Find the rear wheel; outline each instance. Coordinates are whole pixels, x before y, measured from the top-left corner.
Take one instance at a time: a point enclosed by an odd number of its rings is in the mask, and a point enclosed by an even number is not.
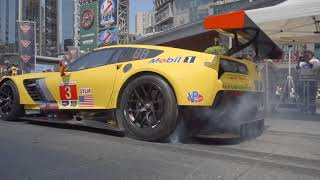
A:
[[[0,118],[4,120],[11,121],[17,120],[17,119],[21,117],[22,113],[22,108],[20,104],[19,93],[19,92],[16,86],[13,82],[9,80],[10,81],[6,81],[0,85]]]
[[[166,81],[161,77],[153,75],[145,75],[134,79],[128,83],[122,93],[117,112],[117,118],[121,119],[124,127],[128,135],[136,139],[148,141],[159,141],[168,138],[172,132],[176,129],[178,121],[178,109],[175,96],[173,91]]]

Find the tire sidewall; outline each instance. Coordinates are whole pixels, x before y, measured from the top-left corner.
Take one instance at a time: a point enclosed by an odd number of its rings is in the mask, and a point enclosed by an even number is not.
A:
[[[175,129],[177,125],[178,121],[178,109],[177,105],[176,98],[172,89],[164,79],[158,76],[152,75],[145,75],[136,78],[129,82],[122,92],[119,102],[119,105],[117,111],[117,115],[121,120],[127,135],[136,139],[150,141],[158,141],[167,138]],[[129,97],[132,90],[142,84],[147,83],[145,82],[151,83],[159,87],[163,95],[164,105],[164,113],[161,118],[160,123],[157,127],[151,130],[143,130],[137,127],[130,121],[125,113],[125,109],[127,101],[126,101]]]
[[[22,108],[20,104],[20,98],[18,89],[14,83],[10,80],[8,80],[4,82],[0,85],[1,89],[2,87],[7,85],[11,87],[13,91],[14,95],[14,99],[13,108],[10,113],[7,114],[3,113],[0,109],[0,118],[7,121],[11,121],[18,120],[21,116],[22,112]]]

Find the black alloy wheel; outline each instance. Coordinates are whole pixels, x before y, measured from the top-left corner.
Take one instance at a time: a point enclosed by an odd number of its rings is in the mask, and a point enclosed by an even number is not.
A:
[[[123,124],[128,134],[134,138],[149,141],[157,141],[168,137],[173,132],[177,125],[178,117],[178,109],[175,96],[173,91],[166,81],[161,78],[162,77],[151,75],[145,75],[137,78],[128,83],[128,84],[124,90],[121,98],[119,111],[120,113],[118,117],[122,119]]]
[[[2,83],[0,87],[0,115],[1,119],[10,121],[15,120],[16,120],[21,116],[22,108],[20,104],[19,93],[15,85],[12,81],[7,81],[3,83]]]
[[[162,116],[164,108],[164,102],[163,95],[160,88],[155,84],[149,83],[145,83],[138,86],[131,90],[125,109],[125,112],[130,120],[132,124],[138,128],[144,128],[149,129],[156,128],[160,123]]]

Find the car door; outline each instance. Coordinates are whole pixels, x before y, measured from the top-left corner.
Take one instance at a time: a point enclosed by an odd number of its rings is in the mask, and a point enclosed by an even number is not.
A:
[[[47,85],[57,102],[60,109],[105,109],[107,106],[110,100],[114,85],[117,67],[113,63],[114,53],[117,51],[114,49],[103,49],[105,50],[94,51],[80,58],[69,66],[68,70],[65,76],[53,77],[48,77],[46,80]]]

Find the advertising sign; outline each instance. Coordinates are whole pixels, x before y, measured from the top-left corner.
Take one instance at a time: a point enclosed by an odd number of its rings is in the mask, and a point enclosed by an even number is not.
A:
[[[99,0],[99,27],[102,28],[109,28],[117,25],[117,0]]]
[[[107,45],[116,44],[118,40],[118,36],[116,27],[112,27],[114,28],[110,28],[103,30],[99,31],[98,40],[98,45],[99,47]]]
[[[82,4],[95,2],[98,0],[79,0],[79,4],[81,5]]]
[[[292,45],[291,54],[291,63],[294,64],[298,63],[299,59],[300,55],[301,57],[304,50],[305,51],[307,49],[307,45],[305,44],[294,44],[296,45]],[[272,61],[276,64],[288,64],[289,60],[289,47],[283,45],[279,47],[282,49],[283,53],[282,58],[280,59],[274,60]]]
[[[90,3],[81,4],[80,7],[80,50],[86,51],[90,51],[96,48],[97,46],[97,10],[98,6],[97,2],[92,2]]]
[[[36,61],[35,52],[35,24],[34,22],[20,21],[16,23],[18,23],[18,32],[19,48],[21,64],[21,69],[24,70],[24,73],[28,73],[35,72],[35,65]]]
[[[43,72],[47,71],[54,72],[55,70],[55,65],[49,64],[36,64],[36,72]]]

